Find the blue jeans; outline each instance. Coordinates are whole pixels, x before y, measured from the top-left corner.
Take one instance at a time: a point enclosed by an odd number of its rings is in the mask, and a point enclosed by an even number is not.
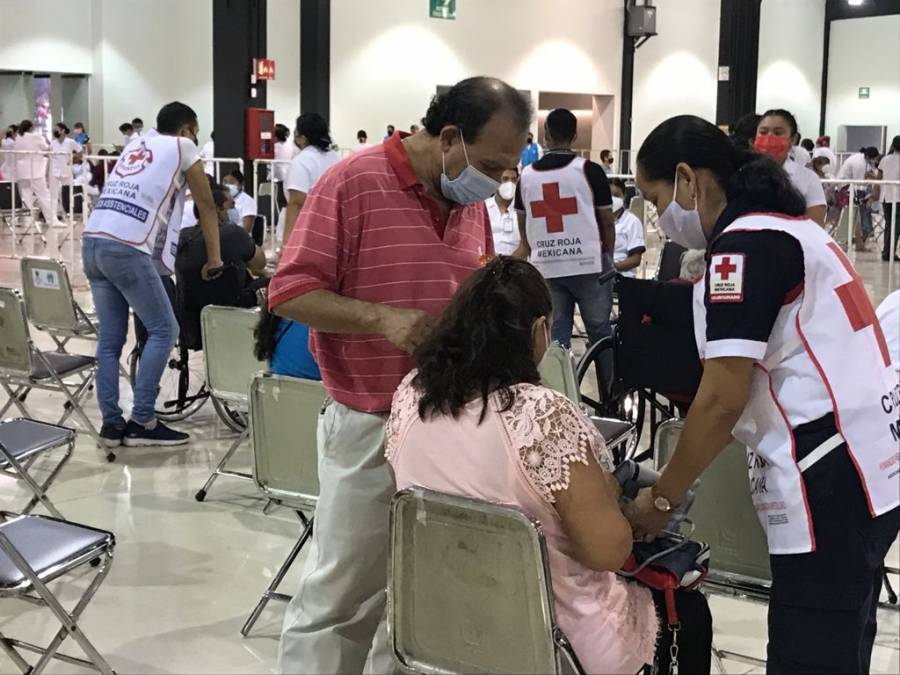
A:
[[[552,340],[568,349],[571,344],[575,308],[577,304],[587,331],[589,343],[592,344],[612,334],[610,319],[612,307],[612,282],[599,284],[600,273],[546,279],[551,292],[553,307],[553,323],[551,331]],[[608,392],[612,376],[612,352],[608,350],[602,353],[600,362],[603,384]]]
[[[150,256],[127,245],[109,239],[85,236],[82,249],[84,270],[90,284],[99,325],[96,390],[104,424],[124,424],[124,419],[119,403],[119,363],[127,335],[130,307],[146,327],[149,336],[142,352],[134,388],[134,400],[131,418],[136,422],[146,424],[155,418],[155,404],[159,382],[179,332],[175,315],[159,275]]]

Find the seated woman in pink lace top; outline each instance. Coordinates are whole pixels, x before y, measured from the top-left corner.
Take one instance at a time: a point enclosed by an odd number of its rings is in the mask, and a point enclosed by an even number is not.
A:
[[[399,489],[414,486],[516,506],[541,522],[547,542],[558,621],[588,673],[635,673],[661,653],[659,664],[668,669],[668,631],[661,631],[654,596],[647,588],[614,575],[632,551],[632,529],[618,506],[618,487],[611,475],[611,461],[600,435],[578,407],[562,395],[540,385],[537,366],[549,343],[550,293],[542,277],[529,263],[501,257],[475,274],[459,291],[432,335],[414,355],[418,369],[407,376],[396,393],[388,425],[386,449]],[[708,609],[700,593],[677,599],[684,629],[679,636],[681,672],[709,672],[711,630]]]

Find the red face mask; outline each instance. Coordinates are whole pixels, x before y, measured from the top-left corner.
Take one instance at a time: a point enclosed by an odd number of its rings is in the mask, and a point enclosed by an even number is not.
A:
[[[790,138],[786,136],[779,136],[772,134],[766,135],[759,135],[755,138],[754,147],[758,152],[769,156],[777,160],[781,160],[787,155],[791,145]]]

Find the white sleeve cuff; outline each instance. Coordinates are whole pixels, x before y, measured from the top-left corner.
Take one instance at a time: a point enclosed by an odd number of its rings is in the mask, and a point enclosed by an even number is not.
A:
[[[716,358],[731,357],[740,357],[761,360],[765,355],[768,343],[756,341],[737,339],[724,339],[710,342],[706,344],[705,357],[707,360]]]

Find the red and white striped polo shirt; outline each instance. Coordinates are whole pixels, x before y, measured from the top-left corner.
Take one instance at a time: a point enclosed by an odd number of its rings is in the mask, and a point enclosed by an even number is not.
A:
[[[334,166],[316,183],[304,204],[268,291],[271,308],[310,291],[324,289],[358,300],[426,311],[438,317],[462,282],[481,264],[482,257],[494,255],[489,217],[482,201],[470,206],[454,206],[444,227],[438,203],[426,195],[412,168],[399,133],[379,146],[359,152]],[[411,358],[380,336],[311,332],[310,346],[322,373],[324,386],[335,401],[362,412],[389,411],[395,389],[412,367]]]

